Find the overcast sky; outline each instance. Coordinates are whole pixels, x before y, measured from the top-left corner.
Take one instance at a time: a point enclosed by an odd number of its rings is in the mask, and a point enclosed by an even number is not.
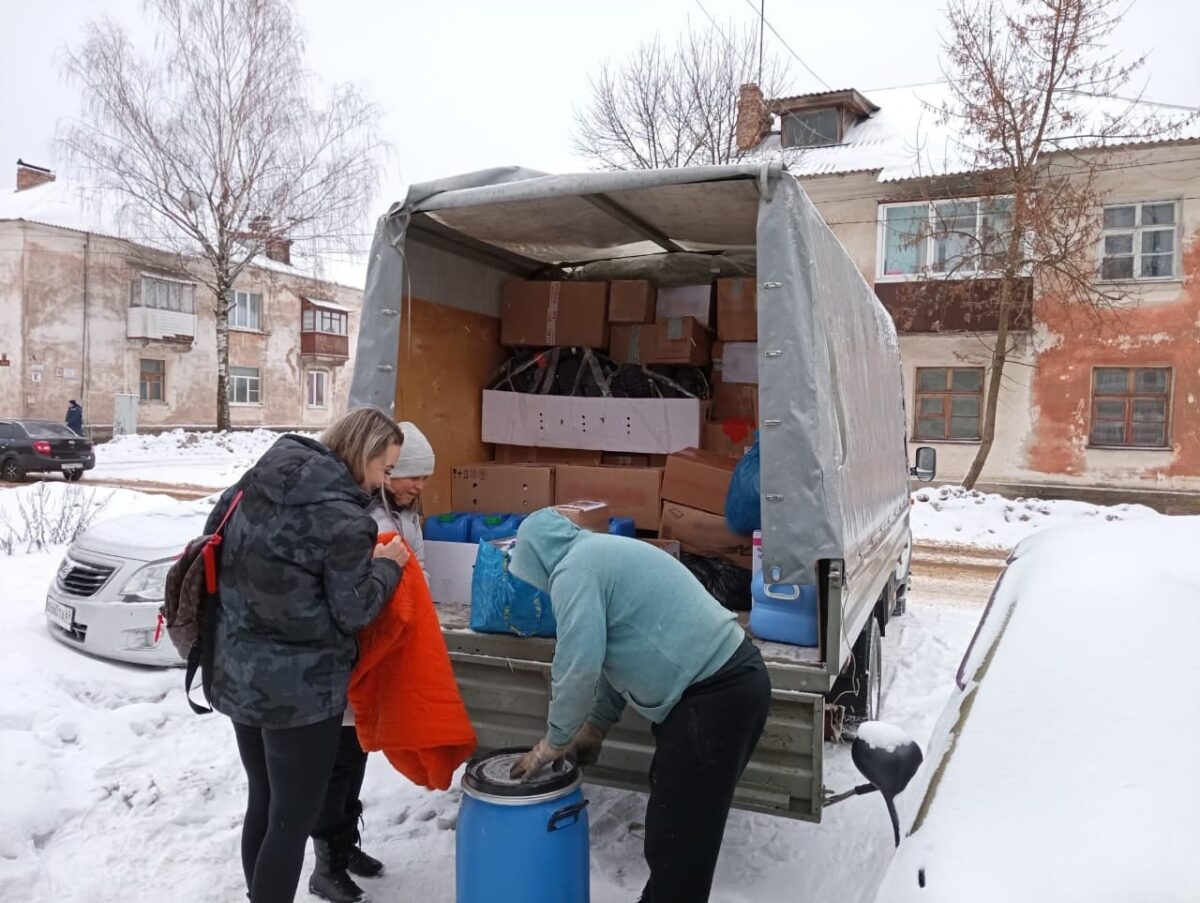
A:
[[[671,38],[691,25],[708,26],[706,12],[722,24],[757,21],[758,0],[432,0],[296,0],[308,35],[307,64],[326,82],[354,81],[386,110],[384,130],[395,151],[376,206],[380,211],[403,193],[405,183],[497,165],[516,164],[555,172],[586,167],[571,149],[572,108],[586,100],[588,76],[607,58],[618,60],[655,33]],[[837,2],[765,1],[766,18],[811,69],[833,88],[869,89],[937,80],[943,0],[841,0]],[[60,75],[61,48],[78,40],[86,17],[107,14],[121,22],[138,23],[142,0],[57,0],[43,4],[0,0],[0,191],[13,186],[16,158],[58,169],[64,164],[53,140],[58,119],[78,113],[78,94]],[[1119,49],[1131,56],[1149,52],[1149,63],[1135,86],[1149,99],[1200,107],[1200,67],[1195,40],[1200,31],[1200,4],[1171,0],[1136,0],[1118,34]],[[822,89],[768,29],[766,45],[792,63],[790,94]]]

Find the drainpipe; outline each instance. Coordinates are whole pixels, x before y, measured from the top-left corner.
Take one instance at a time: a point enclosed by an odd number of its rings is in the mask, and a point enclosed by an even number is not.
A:
[[[85,424],[84,429],[85,433],[91,438],[90,419],[90,400],[87,393],[88,379],[89,355],[89,277],[90,251],[90,233],[85,233],[85,239],[83,273],[83,297],[82,350],[80,372],[80,400],[84,407]]]

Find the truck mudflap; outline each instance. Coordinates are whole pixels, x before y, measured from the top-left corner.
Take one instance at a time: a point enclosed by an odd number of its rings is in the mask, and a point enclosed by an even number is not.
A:
[[[822,810],[822,770],[824,699],[819,694],[774,688],[766,728],[735,795],[733,807],[819,823]],[[500,637],[483,638],[468,631],[444,631],[459,686],[478,736],[480,752],[511,746],[533,746],[545,733],[550,691],[550,662],[482,654],[478,648],[489,640],[516,639]],[[600,761],[585,776],[593,783],[641,791],[648,790],[648,772],[655,745],[648,721],[629,709],[607,738]],[[552,641],[519,641],[546,644]]]

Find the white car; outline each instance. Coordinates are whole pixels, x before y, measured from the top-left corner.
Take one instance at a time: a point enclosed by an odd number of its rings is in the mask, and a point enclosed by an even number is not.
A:
[[[1013,901],[1055,901],[1180,903],[1200,900],[1200,773],[1195,766],[1200,749],[1200,655],[1195,651],[1200,622],[1200,518],[1151,516],[1129,521],[1057,528],[1034,536],[1017,546],[959,671],[958,687],[930,743],[930,758],[906,800],[916,821],[899,847],[875,903],[1009,903]]]
[[[188,541],[202,534],[207,516],[218,496],[211,496],[192,504],[179,506],[168,511],[132,515],[102,522],[82,532],[69,548],[48,591],[45,612],[49,631],[59,640],[92,655],[132,663],[171,667],[184,663],[158,623],[167,572]]]

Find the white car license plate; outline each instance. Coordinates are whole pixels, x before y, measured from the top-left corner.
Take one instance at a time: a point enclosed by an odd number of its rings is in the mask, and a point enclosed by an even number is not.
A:
[[[66,630],[72,629],[74,612],[73,608],[50,599],[46,601],[46,614],[48,618]]]
[[[82,463],[70,463],[61,465],[64,472],[71,471],[82,470],[83,468]]]

